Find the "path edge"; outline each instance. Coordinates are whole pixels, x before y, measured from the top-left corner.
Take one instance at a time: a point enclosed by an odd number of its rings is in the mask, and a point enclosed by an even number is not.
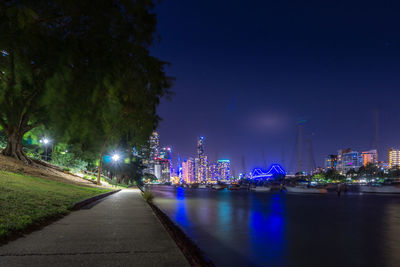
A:
[[[154,213],[181,251],[192,267],[193,266],[201,266],[210,267],[215,265],[196,244],[193,240],[188,237],[179,226],[175,223],[158,207],[154,203],[145,201],[152,209]],[[138,186],[142,193],[144,192],[143,188]]]
[[[117,189],[119,190],[116,190],[98,195],[85,199],[76,203],[75,204],[73,207],[69,208],[70,211],[75,211],[80,209],[85,206],[98,200],[106,197],[113,194],[121,191],[121,189]]]

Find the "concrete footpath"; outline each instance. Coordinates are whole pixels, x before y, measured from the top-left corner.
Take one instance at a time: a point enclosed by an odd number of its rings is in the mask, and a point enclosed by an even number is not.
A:
[[[142,198],[138,189],[127,189],[102,199],[83,208],[40,230],[27,235],[0,247],[0,266],[128,266],[189,266],[185,257],[154,214],[152,210]]]

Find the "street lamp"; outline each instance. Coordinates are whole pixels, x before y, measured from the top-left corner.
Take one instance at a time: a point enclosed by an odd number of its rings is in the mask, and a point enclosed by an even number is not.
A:
[[[116,169],[117,163],[120,159],[120,155],[116,153],[111,156],[113,157],[111,157],[114,164],[113,163],[113,168],[114,172],[113,176],[115,175],[116,177]],[[117,181],[116,179],[116,183],[117,185]]]
[[[41,139],[40,142],[40,143],[44,144],[45,152],[45,160],[48,160],[47,147],[47,146],[50,142],[50,140],[46,137],[45,137]]]
[[[112,160],[115,162],[119,161],[120,157],[118,154],[114,154],[112,157]]]

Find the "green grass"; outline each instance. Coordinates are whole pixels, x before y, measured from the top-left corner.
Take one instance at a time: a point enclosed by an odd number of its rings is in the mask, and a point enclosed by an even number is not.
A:
[[[31,226],[39,225],[44,222],[50,219],[59,217],[68,213],[70,208],[77,202],[90,197],[103,193],[111,191],[107,189],[94,188],[62,183],[45,179],[17,174],[9,172],[0,171],[0,240],[15,233],[19,232]]]

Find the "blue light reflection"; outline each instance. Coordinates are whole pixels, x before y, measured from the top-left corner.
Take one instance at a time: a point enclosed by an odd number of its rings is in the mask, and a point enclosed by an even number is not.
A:
[[[175,221],[180,225],[184,227],[188,227],[190,224],[189,220],[188,219],[186,208],[185,197],[185,192],[184,188],[180,187],[178,187],[176,193],[176,197],[177,201],[176,204],[176,210]]]
[[[274,194],[269,198],[267,203],[261,199],[254,197],[252,202],[252,206],[249,223],[250,235],[250,245],[252,248],[252,252],[256,258],[261,258],[263,261],[279,265],[283,264],[286,244],[286,227],[284,197],[280,194]]]

